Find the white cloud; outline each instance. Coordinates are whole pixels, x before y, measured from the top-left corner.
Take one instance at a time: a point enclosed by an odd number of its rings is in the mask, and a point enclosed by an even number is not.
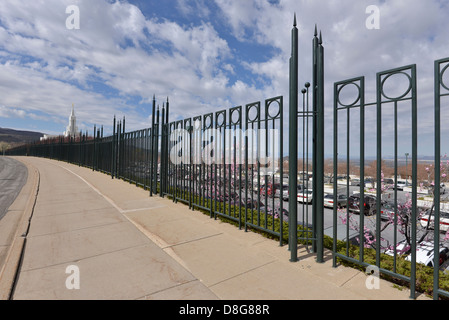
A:
[[[155,93],[160,104],[170,97],[172,118],[192,116],[281,95],[288,105],[288,70],[293,12],[297,15],[300,46],[300,86],[311,79],[311,60],[312,40],[315,22],[323,33],[325,52],[327,126],[332,127],[333,82],[362,75],[366,75],[368,99],[372,100],[376,72],[413,63],[418,63],[420,106],[420,122],[430,124],[433,88],[433,60],[449,56],[449,44],[447,37],[449,8],[443,2],[435,0],[423,1],[418,0],[372,1],[282,0],[278,2],[258,0],[250,1],[215,0],[213,4],[209,1],[197,1],[174,0],[173,12],[178,11],[179,20],[146,12],[125,1],[87,0],[68,0],[22,1],[2,0],[0,6],[0,105],[30,114],[42,113],[59,118],[64,129],[71,103],[76,102],[78,119],[108,125],[113,114],[121,115],[126,113],[128,128],[137,129],[148,126],[149,110],[142,111]],[[369,30],[365,28],[366,7],[373,4],[380,7],[380,30]],[[80,30],[67,30],[65,8],[73,3],[80,7]],[[249,44],[264,51],[247,53],[239,50]]]

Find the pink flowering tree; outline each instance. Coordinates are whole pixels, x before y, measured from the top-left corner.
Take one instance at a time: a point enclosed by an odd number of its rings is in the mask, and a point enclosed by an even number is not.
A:
[[[380,234],[390,226],[396,224],[398,232],[404,236],[406,244],[400,247],[398,253],[403,254],[409,253],[411,246],[412,237],[411,232],[413,223],[420,221],[423,216],[427,215],[431,216],[435,206],[435,199],[434,195],[435,185],[431,178],[432,172],[432,165],[429,165],[426,170],[430,184],[430,193],[434,200],[430,208],[426,209],[417,208],[417,221],[413,221],[412,216],[412,199],[407,195],[406,201],[397,203],[396,214],[394,210],[383,210],[382,212],[384,219],[381,224]],[[375,219],[365,219],[365,224],[363,232],[364,236],[364,245],[368,248],[376,248],[377,243],[376,234],[376,223]],[[342,223],[349,226],[353,230],[360,232],[360,228],[358,223],[359,217],[350,212],[349,213],[344,209],[339,209],[339,216]],[[431,240],[433,234],[429,218],[426,225],[417,230],[417,242],[420,243],[426,240]],[[441,161],[441,181],[445,181],[449,173],[449,160],[447,161]],[[394,249],[393,245],[386,239],[381,236],[380,242],[380,246],[383,251]],[[382,194],[386,193],[391,187],[384,184],[383,181],[384,176],[382,172],[381,177],[381,190]],[[443,240],[449,240],[449,229],[445,235]],[[420,188],[424,187],[424,183],[420,183]]]
[[[431,164],[425,168],[428,177],[428,181],[430,184],[429,191],[430,189],[430,195],[432,196],[433,200],[432,204],[429,210],[428,209],[429,218],[427,219],[427,223],[425,228],[426,230],[430,229],[431,217],[435,208],[435,191],[437,187],[440,188],[440,186],[436,186],[434,178],[432,177],[434,170],[433,165]],[[440,164],[440,182],[442,183],[447,182],[447,178],[449,173],[449,160],[446,154],[441,157]],[[449,228],[444,237],[442,241],[449,241]]]
[[[364,219],[364,228],[363,232],[364,236],[364,241],[363,241],[365,248],[376,248],[377,241],[375,236],[376,232],[376,223],[374,219]],[[355,231],[360,232],[359,219],[359,215],[357,215],[352,212],[346,210],[346,208],[339,208],[338,211],[340,220],[343,225],[348,225],[350,229]],[[381,225],[381,235],[384,230],[388,228],[394,222],[394,218],[388,214],[388,220]],[[384,174],[385,173],[381,172],[381,193],[383,194],[387,192],[391,187],[391,186],[384,184]],[[386,239],[381,236],[381,249],[386,250],[391,247],[387,239]],[[367,190],[369,192],[376,192],[375,188]],[[405,219],[399,219],[399,221],[407,221],[406,217]],[[362,208],[361,212],[365,211]],[[360,242],[359,238],[356,239]]]

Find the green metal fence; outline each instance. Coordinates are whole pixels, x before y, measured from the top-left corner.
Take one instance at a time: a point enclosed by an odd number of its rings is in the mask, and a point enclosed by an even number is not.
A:
[[[436,221],[440,221],[441,217],[440,187],[441,180],[443,173],[442,166],[443,162],[441,152],[442,142],[445,141],[441,136],[441,118],[443,107],[449,105],[448,96],[449,98],[449,84],[445,82],[444,77],[449,67],[449,58],[448,58],[435,61],[434,74],[435,72],[435,142],[435,154],[434,158],[435,162],[434,169],[435,186],[434,193],[434,252],[440,252],[441,246],[441,235],[442,227],[440,223],[436,223]],[[434,268],[433,296],[435,300],[441,295],[449,298],[449,288],[441,289],[440,276],[439,268]],[[433,266],[440,266],[440,255],[434,255]],[[431,220],[429,216],[429,221]]]
[[[255,229],[264,231],[279,239],[280,246],[287,242],[291,261],[298,261],[299,244],[303,243],[309,251],[314,252],[318,263],[324,262],[324,93],[324,50],[322,37],[316,30],[312,42],[311,83],[305,83],[300,92],[298,81],[300,68],[298,31],[295,18],[292,34],[292,54],[290,60],[290,77],[288,122],[284,116],[284,98],[280,96],[202,115],[169,121],[169,99],[160,107],[153,96],[151,127],[131,132],[125,131],[125,117],[121,120],[113,119],[113,135],[103,138],[103,129],[94,128],[93,134],[83,133],[76,137],[52,139],[9,150],[6,154],[37,156],[65,161],[109,174],[112,179],[122,179],[148,190],[150,196],[170,197],[174,202],[183,202],[193,210],[203,210],[215,219],[221,217],[233,221],[242,230]],[[358,77],[334,83],[333,90],[334,143],[333,150],[332,195],[335,200],[342,192],[346,197],[346,205],[342,208],[334,201],[332,222],[332,241],[333,267],[341,259],[369,268],[373,265],[383,274],[409,283],[412,298],[416,297],[417,274],[423,270],[416,256],[423,242],[432,238],[433,253],[443,249],[441,224],[435,223],[431,232],[430,220],[439,221],[443,214],[439,187],[433,189],[433,204],[429,211],[418,206],[418,151],[417,86],[416,64],[376,73],[375,102],[366,103],[365,77]],[[442,140],[440,117],[444,106],[448,104],[449,88],[447,81],[449,58],[435,61],[435,159],[433,172],[436,187],[442,182],[442,167],[447,163],[441,159]],[[410,197],[404,200],[398,191],[399,163],[405,145],[407,149],[406,157],[411,156]],[[432,259],[433,291],[434,298],[449,297],[448,289],[442,284],[448,277],[439,270],[441,254],[435,254]],[[387,186],[384,159],[386,145],[391,146],[394,188]],[[397,77],[402,77],[406,84],[404,92],[391,94],[388,85]],[[367,151],[375,151],[374,173],[367,174]],[[405,140],[401,125],[405,118],[409,140]],[[361,182],[358,186],[352,186],[351,174],[356,174]],[[419,224],[427,212],[429,223],[423,230]],[[288,148],[284,151],[284,133],[288,123]],[[312,203],[305,202],[307,190],[311,190]],[[287,158],[288,154],[288,175],[284,163]],[[387,227],[392,237],[386,240]],[[356,157],[359,163],[350,162]],[[391,137],[385,142],[387,133]],[[367,189],[368,182],[374,184]]]
[[[333,195],[335,199],[340,192],[347,196],[347,206],[341,209],[334,202],[333,215],[333,263],[335,267],[339,258],[367,267],[375,265],[380,273],[408,282],[411,290],[411,298],[416,298],[417,272],[418,265],[423,275],[426,271],[420,267],[426,264],[433,268],[433,293],[436,300],[440,295],[448,297],[447,291],[440,289],[439,277],[442,273],[439,269],[445,258],[445,249],[449,244],[440,242],[441,230],[439,225],[435,223],[434,231],[430,233],[431,225],[422,226],[421,220],[429,213],[429,219],[434,209],[434,221],[440,221],[440,188],[434,188],[434,204],[430,209],[418,206],[418,190],[423,181],[418,181],[418,140],[417,85],[416,64],[377,73],[376,82],[376,102],[366,103],[365,76],[334,83],[334,126]],[[440,94],[440,88],[447,89],[442,76],[449,66],[447,58],[435,62],[435,186],[440,186],[440,107],[441,99],[449,94]],[[367,112],[372,109],[375,116],[376,140],[371,142],[369,148],[376,151],[376,169],[375,176],[367,177],[365,170],[367,162],[366,157],[366,130]],[[405,199],[400,197],[398,190],[400,152],[405,150],[407,159],[411,155],[411,183]],[[393,185],[387,183],[388,177],[384,173],[386,166],[383,157],[385,144],[392,145],[393,152],[391,181]],[[388,93],[386,87],[393,77],[396,85],[401,76],[406,81],[405,91],[394,95]],[[351,172],[359,177],[360,183],[357,191],[351,186],[350,177]],[[354,155],[352,148],[358,153],[359,165],[351,163],[351,159]],[[344,187],[337,183],[337,176],[345,176],[346,183]],[[434,260],[425,262],[418,254],[423,252]],[[350,234],[355,230],[359,235],[350,242]],[[406,126],[402,125],[400,133],[398,121],[407,122]],[[355,131],[351,122],[356,122],[359,128]],[[386,128],[391,128],[391,136],[385,134]],[[343,245],[338,243],[338,239],[346,239]],[[340,161],[345,165],[342,169],[339,165]],[[391,233],[385,236],[389,227]],[[375,185],[367,187],[370,182]],[[376,223],[368,225],[367,221]],[[355,136],[359,142],[353,141]],[[352,95],[346,94],[352,90]]]
[[[213,219],[222,216],[236,222],[240,228],[248,229],[248,227],[264,230],[278,237],[282,245],[284,221],[288,214],[284,207],[283,201],[278,196],[283,179],[282,145],[283,137],[283,96],[265,100],[264,104],[257,102],[195,117],[164,124],[162,138],[164,149],[171,151],[162,153],[171,160],[164,162],[163,171],[167,178],[163,180],[162,195],[172,197],[175,202],[180,201],[188,204],[191,209],[200,209],[208,211]]]

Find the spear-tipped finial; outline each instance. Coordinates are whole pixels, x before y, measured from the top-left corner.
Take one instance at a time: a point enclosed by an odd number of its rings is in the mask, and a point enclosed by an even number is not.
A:
[[[317,29],[317,24],[315,24],[315,28],[314,35],[316,38],[318,34]]]
[[[322,39],[322,34],[320,29],[319,42],[320,46],[323,42]]]
[[[297,26],[296,13],[295,11],[294,15],[294,19],[293,26],[296,27]]]

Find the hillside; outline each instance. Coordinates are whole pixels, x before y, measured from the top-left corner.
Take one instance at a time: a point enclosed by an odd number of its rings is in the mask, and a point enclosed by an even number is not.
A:
[[[0,128],[0,142],[5,142],[11,146],[16,146],[21,144],[28,143],[38,140],[44,135],[43,133],[28,131],[23,131],[5,128]]]

